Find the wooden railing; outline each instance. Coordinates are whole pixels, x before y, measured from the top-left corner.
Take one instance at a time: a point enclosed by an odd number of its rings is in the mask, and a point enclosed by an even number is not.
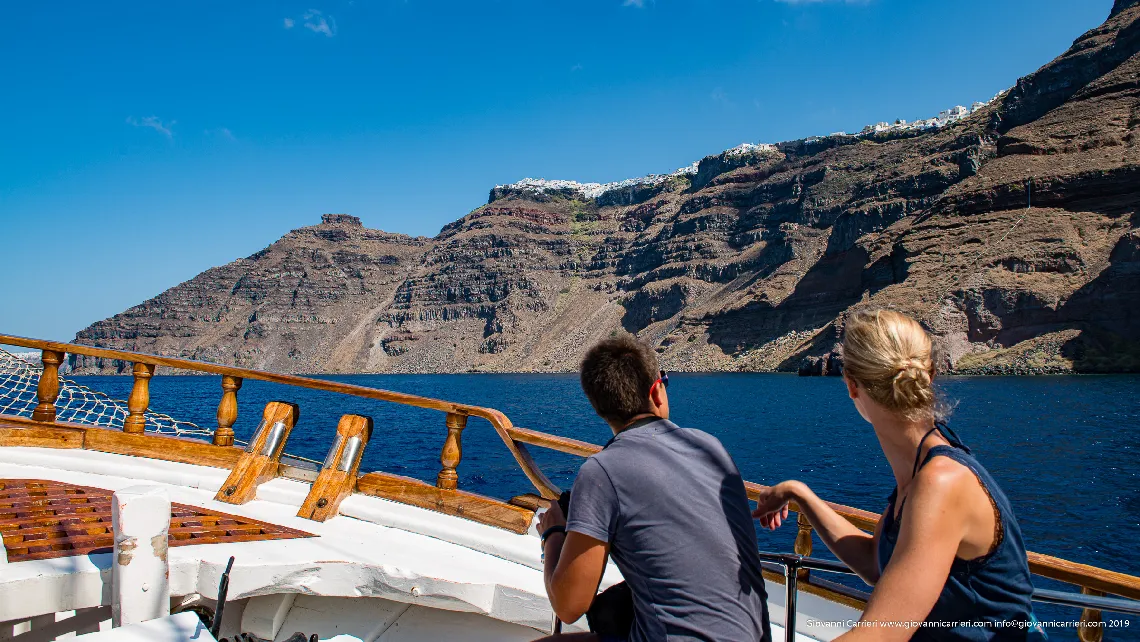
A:
[[[132,436],[131,444],[143,444],[138,439],[169,439],[151,435],[141,437],[150,400],[149,381],[158,367],[220,375],[223,379],[213,443],[218,450],[197,450],[193,456],[205,458],[204,465],[236,462],[233,427],[238,413],[237,396],[246,378],[435,410],[444,413],[446,432],[440,454],[441,467],[434,486],[375,472],[359,476],[355,492],[377,495],[521,531],[525,530],[530,520],[517,514],[505,514],[494,500],[458,490],[458,469],[462,460],[462,435],[470,416],[488,420],[538,493],[514,498],[509,506],[513,511],[534,510],[559,496],[561,490],[546,477],[529,453],[528,445],[586,458],[602,449],[598,445],[515,426],[498,410],[345,383],[95,347],[0,335],[0,343],[41,350],[43,366],[32,421],[43,424],[55,421],[55,402],[59,392],[58,370],[67,353],[132,364],[134,381],[123,431]],[[1097,595],[1109,594],[1140,600],[1140,578],[1032,552],[1027,554],[1033,574],[1078,586],[1084,594]],[[801,589],[860,609],[865,604],[857,594],[829,582],[815,580],[802,570]],[[874,531],[880,515],[840,504],[829,505],[859,529]],[[812,525],[794,504],[791,508],[797,512],[795,552],[808,557],[813,549]],[[1092,642],[1101,640],[1100,612],[1086,610],[1082,616],[1081,640]],[[749,498],[755,500],[765,486],[746,481]],[[159,456],[161,448],[143,449],[144,455]],[[783,578],[772,573],[769,578],[782,583]]]
[[[58,370],[67,353],[133,364],[134,383],[127,408],[132,414],[138,409],[139,419],[150,403],[149,380],[157,367],[220,375],[222,391],[217,411],[217,425],[212,442],[219,446],[232,446],[234,438],[233,426],[238,416],[237,396],[244,380],[251,379],[378,400],[440,411],[446,414],[447,435],[441,454],[441,469],[438,479],[438,488],[455,489],[458,481],[456,470],[462,455],[461,435],[468,416],[483,418],[490,423],[536,489],[546,499],[556,498],[560,491],[535,464],[525,444],[511,437],[513,427],[509,419],[498,410],[391,391],[300,376],[280,374],[182,359],[40,340],[0,334],[0,345],[11,345],[41,350],[44,369],[37,390],[38,402],[33,415],[34,420],[43,422],[55,420],[55,402],[59,392]],[[132,429],[125,432],[141,432],[141,424],[132,423]]]

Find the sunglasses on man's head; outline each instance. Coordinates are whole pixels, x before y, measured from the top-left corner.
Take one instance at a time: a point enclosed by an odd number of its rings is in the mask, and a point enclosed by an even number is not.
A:
[[[659,370],[659,379],[655,381],[651,389],[658,384],[661,384],[662,387],[667,389],[669,384],[669,378],[667,372],[664,370]]]

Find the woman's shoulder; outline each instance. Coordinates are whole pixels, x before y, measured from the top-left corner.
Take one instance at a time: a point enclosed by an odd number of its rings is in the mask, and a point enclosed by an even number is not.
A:
[[[915,509],[929,511],[926,517],[937,521],[949,520],[959,524],[971,524],[970,531],[985,532],[984,524],[993,519],[994,506],[990,491],[976,471],[966,463],[956,458],[935,455],[917,473],[909,493],[908,505],[913,505]]]
[[[976,474],[969,466],[951,457],[935,456],[920,468],[913,481],[913,485],[908,495],[926,501],[935,501],[941,504],[945,500],[952,504],[969,497],[971,493],[969,491],[975,488],[984,493],[983,489]]]

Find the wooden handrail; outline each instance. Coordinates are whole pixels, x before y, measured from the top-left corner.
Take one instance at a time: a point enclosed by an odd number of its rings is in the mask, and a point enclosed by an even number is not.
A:
[[[1033,574],[1086,588],[1093,589],[1135,600],[1140,600],[1140,578],[1122,573],[1033,552],[1027,552],[1030,570]]]
[[[507,432],[515,441],[582,457],[588,457],[602,450],[602,447],[591,443],[569,438],[561,437],[525,428],[514,426]]]
[[[542,496],[549,499],[556,498],[561,490],[548,479],[534,461],[525,445],[512,439],[509,433],[512,427],[510,420],[498,410],[415,395],[301,376],[281,374],[196,361],[73,344],[46,341],[11,335],[0,334],[0,344],[13,345],[42,350],[45,354],[54,353],[68,353],[113,360],[201,372],[240,379],[251,379],[378,400],[434,410],[450,414],[473,416],[488,420],[528,478]],[[219,407],[219,424],[222,428],[222,411]],[[214,440],[219,445],[228,445]],[[233,416],[237,418],[235,406]]]
[[[561,492],[545,475],[530,456],[527,444],[586,458],[602,449],[598,445],[515,426],[498,410],[415,395],[295,375],[288,375],[188,360],[73,344],[46,341],[0,334],[0,343],[42,350],[54,361],[57,354],[61,363],[65,353],[214,374],[236,380],[235,392],[242,379],[251,379],[372,399],[440,411],[448,414],[448,434],[441,460],[443,467],[436,485],[448,486],[461,456],[459,445],[460,417],[472,416],[484,419],[491,424],[542,497],[553,500]],[[1028,556],[1031,573],[1075,585],[1088,589],[1140,600],[1140,578],[1029,551]],[[835,511],[862,530],[874,530],[881,516],[868,511],[828,502]],[[59,392],[50,380],[39,384],[45,393],[35,414],[54,419],[54,407],[42,403]],[[797,553],[801,549],[810,553],[810,524],[798,520]],[[755,500],[766,486],[745,481],[748,498]],[[227,415],[224,422],[219,408],[219,427],[236,417],[236,406],[232,418]],[[45,373],[57,366],[45,361]]]
[[[54,342],[0,334],[0,344],[4,344],[62,353],[67,353],[134,363],[142,363],[176,369],[271,382],[376,399],[440,411],[482,416],[478,411],[485,413],[495,412],[490,409],[415,395],[295,375],[282,374],[197,361],[74,344]]]

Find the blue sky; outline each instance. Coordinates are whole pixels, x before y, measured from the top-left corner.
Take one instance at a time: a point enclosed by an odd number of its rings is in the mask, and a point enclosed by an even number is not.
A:
[[[317,222],[322,212],[351,212],[372,228],[428,236],[483,203],[491,186],[529,176],[603,182],[674,169],[742,142],[773,142],[841,130],[854,131],[875,121],[928,117],[947,107],[987,99],[1064,51],[1075,37],[1106,19],[1112,0],[858,0],[631,0],[430,2],[426,0],[308,0],[304,2],[39,2],[5,3],[5,35],[0,40],[0,239],[0,332],[65,340],[90,323],[114,314],[210,268],[256,252],[291,229]]]

